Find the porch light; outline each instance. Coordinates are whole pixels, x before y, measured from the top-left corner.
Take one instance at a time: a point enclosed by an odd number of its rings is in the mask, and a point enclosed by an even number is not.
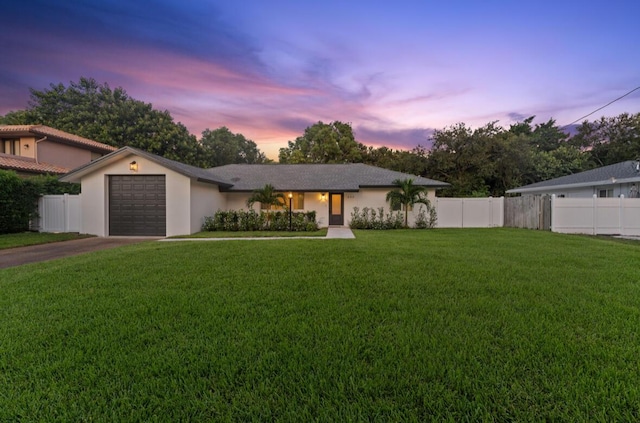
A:
[[[130,171],[137,172],[138,170],[138,165],[136,161],[131,161],[129,165]]]
[[[326,199],[326,195],[325,193],[321,193],[321,201],[325,201]]]
[[[288,195],[289,201],[289,231],[292,231],[292,199],[293,195],[291,191]]]

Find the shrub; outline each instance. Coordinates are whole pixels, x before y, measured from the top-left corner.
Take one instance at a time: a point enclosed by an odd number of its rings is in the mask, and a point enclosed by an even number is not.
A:
[[[254,210],[231,210],[229,211],[219,210],[212,216],[206,217],[202,226],[202,231],[259,231],[263,230],[276,231],[289,231],[289,213],[285,211],[262,211],[258,213]],[[318,230],[315,211],[297,212],[292,213],[291,226],[292,231],[314,231]]]
[[[415,220],[414,227],[417,229],[430,229],[435,227],[437,219],[437,214],[435,208],[430,204],[425,204],[426,208],[426,212],[421,204]]]
[[[383,207],[376,209],[366,207],[361,210],[357,207],[355,207],[351,215],[350,228],[355,229],[375,229],[382,230],[402,228],[404,221],[401,212],[389,212],[385,215]]]

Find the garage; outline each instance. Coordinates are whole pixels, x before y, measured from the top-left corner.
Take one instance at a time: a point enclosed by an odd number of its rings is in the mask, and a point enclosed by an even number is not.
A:
[[[114,236],[166,236],[166,186],[165,175],[110,175],[109,180],[109,235]]]

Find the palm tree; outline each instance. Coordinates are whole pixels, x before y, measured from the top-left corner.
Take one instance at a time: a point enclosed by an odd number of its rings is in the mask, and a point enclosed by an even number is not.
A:
[[[385,201],[390,202],[392,208],[399,208],[401,205],[404,206],[405,215],[404,219],[405,227],[408,227],[408,209],[418,203],[422,203],[428,206],[431,204],[425,195],[427,189],[426,187],[413,185],[413,179],[408,178],[403,180],[397,179],[392,182],[400,189],[393,190],[387,193]]]
[[[274,187],[270,184],[266,184],[263,188],[254,190],[247,202],[248,207],[251,208],[255,202],[259,202],[262,206],[266,206],[266,209],[270,210],[274,206],[280,206],[285,205],[285,198],[284,194],[276,192]]]

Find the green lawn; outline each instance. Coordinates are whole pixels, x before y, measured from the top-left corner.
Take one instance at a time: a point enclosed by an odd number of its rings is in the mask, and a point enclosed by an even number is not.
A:
[[[177,236],[171,238],[248,238],[255,237],[253,238],[272,237],[325,237],[327,234],[327,228],[323,228],[316,231],[308,232],[304,231],[300,232],[278,231],[204,231],[189,235]]]
[[[23,233],[5,234],[0,235],[0,249],[12,248],[32,245],[49,243],[90,237],[90,235],[82,235],[74,233],[48,233],[24,232]]]
[[[511,229],[356,232],[356,240],[293,240],[180,243],[142,243],[61,260],[0,270],[0,421],[542,421],[639,421],[640,409],[640,245],[593,238]]]

